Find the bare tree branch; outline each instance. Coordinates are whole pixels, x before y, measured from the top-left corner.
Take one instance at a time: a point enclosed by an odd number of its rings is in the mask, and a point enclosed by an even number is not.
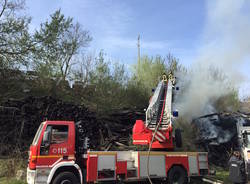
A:
[[[1,18],[6,8],[7,4],[7,0],[4,0],[3,8],[2,9],[0,13],[0,18]]]

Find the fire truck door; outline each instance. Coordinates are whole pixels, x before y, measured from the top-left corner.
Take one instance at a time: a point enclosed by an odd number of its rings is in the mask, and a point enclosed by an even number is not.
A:
[[[68,135],[69,129],[68,125],[48,125],[45,132],[44,133],[42,144],[40,150],[40,155],[38,158],[39,165],[48,165],[48,166],[53,164],[60,159],[64,158],[68,158],[69,154],[69,151],[70,147]],[[43,140],[46,140],[48,139],[50,140],[46,142]],[[48,133],[47,137],[49,137],[50,138],[46,138],[46,133],[47,135]]]
[[[49,155],[59,155],[68,156],[69,149],[68,136],[68,125],[50,125],[52,126],[51,131],[51,138],[50,142]]]

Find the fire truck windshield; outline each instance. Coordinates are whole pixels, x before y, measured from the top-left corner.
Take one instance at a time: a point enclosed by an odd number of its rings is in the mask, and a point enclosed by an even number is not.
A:
[[[37,145],[40,135],[41,134],[44,123],[41,123],[37,131],[33,141],[32,144],[33,145]]]

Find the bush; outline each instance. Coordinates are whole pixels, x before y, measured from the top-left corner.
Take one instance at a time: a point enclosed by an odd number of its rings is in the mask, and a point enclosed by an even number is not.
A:
[[[22,170],[26,171],[27,164],[26,166],[27,161],[19,157],[15,157],[17,158],[1,159],[0,160],[0,178],[6,177],[8,179],[15,177],[18,170]]]

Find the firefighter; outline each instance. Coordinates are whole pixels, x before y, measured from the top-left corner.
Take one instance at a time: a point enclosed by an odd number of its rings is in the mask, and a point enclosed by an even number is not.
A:
[[[233,155],[230,159],[229,162],[229,179],[235,184],[245,184],[246,182],[245,171],[245,167],[244,160],[243,160],[239,151],[234,151]]]

